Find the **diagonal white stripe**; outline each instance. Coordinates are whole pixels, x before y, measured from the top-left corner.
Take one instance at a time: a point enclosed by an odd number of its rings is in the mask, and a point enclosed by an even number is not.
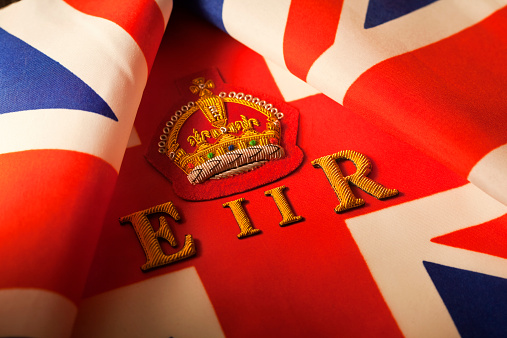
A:
[[[309,85],[308,84],[291,73],[286,68],[282,68],[267,59],[265,59],[267,65],[280,91],[284,98],[284,100],[288,102],[301,99],[306,97],[320,93],[319,91]]]
[[[146,337],[224,337],[223,333],[213,308],[195,268],[192,267],[150,279],[97,295],[84,300],[80,308],[74,331],[73,337],[117,338]]]
[[[307,77],[307,82],[338,102],[342,104],[347,90],[358,77],[368,69],[380,62],[387,59],[422,47],[450,36],[482,20],[507,4],[505,0],[493,0],[464,2],[459,0],[440,0],[399,18],[369,29],[363,29],[369,1],[365,0],[345,0],[342,11],[334,44],[318,58],[311,68]]]
[[[487,255],[449,247],[429,242],[432,238],[475,225],[481,224],[504,215],[507,211],[507,207],[483,192],[470,183],[461,187],[347,220],[346,222],[379,288],[404,335],[411,337],[456,337],[458,333],[447,310],[423,265],[424,260],[455,267],[494,275],[507,278],[507,261]]]
[[[435,243],[430,243],[428,247],[427,251],[424,255],[426,261],[437,262],[442,265],[451,266],[459,269],[473,271],[480,273],[499,277],[507,279],[507,264],[505,259],[503,258],[472,251],[456,248]]]
[[[0,337],[30,337],[53,338],[65,338],[70,336],[77,311],[76,305],[66,298],[56,293],[40,289],[20,288],[0,289]]]
[[[9,113],[0,115],[0,153],[6,153],[34,149],[56,149],[71,150],[86,153],[105,159],[118,171],[119,170],[129,135],[130,129],[125,130],[126,124],[121,124],[101,115],[84,111],[63,109],[45,109],[43,110],[34,110]]]
[[[225,0],[223,4],[223,10],[222,17],[225,28],[230,35],[263,56],[273,61],[281,67],[286,68],[283,53],[283,40],[290,4],[290,0],[259,0],[255,1],[233,0]]]
[[[0,152],[9,152],[30,149],[55,148],[88,152],[101,157],[118,170],[124,152],[147,79],[148,68],[143,53],[131,36],[115,23],[77,11],[63,1],[43,0],[25,0],[11,5],[0,11],[0,26],[8,32],[18,37],[63,65],[86,83],[109,104],[119,121],[114,122],[97,114],[66,110],[51,109],[41,112],[34,111],[9,114],[0,115],[2,133],[1,137],[7,140],[0,145]],[[62,136],[52,135],[58,132],[63,132]]]
[[[142,52],[137,44],[128,33],[115,23],[101,18],[85,14],[76,10],[63,1],[59,0],[24,0],[7,7],[0,12],[0,26],[11,34],[23,40],[35,48],[57,61],[85,82],[106,101],[120,120],[128,115],[135,114],[144,87],[147,79],[148,69],[146,61]]]
[[[507,174],[506,170],[507,166],[507,143],[493,150],[484,156],[472,169],[467,179],[482,189],[493,197],[507,205]]]

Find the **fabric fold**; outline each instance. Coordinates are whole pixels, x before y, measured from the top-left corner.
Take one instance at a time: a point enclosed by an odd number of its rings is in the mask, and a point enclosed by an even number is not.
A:
[[[507,85],[504,65],[507,61],[505,51],[506,42],[504,34],[507,12],[505,2],[489,1],[478,3],[461,3],[449,0],[398,3],[388,5],[381,1],[344,1],[338,4],[324,1],[318,6],[302,1],[285,2],[274,4],[266,0],[249,7],[240,5],[240,1],[224,1],[222,13],[209,12],[205,14],[215,22],[223,22],[223,29],[234,38],[300,78],[339,103],[404,141],[422,150],[503,203],[507,205],[507,190],[492,187],[506,187],[507,177],[502,152],[494,150],[507,144],[504,89]],[[328,26],[334,26],[333,42],[329,48],[325,47],[329,35]],[[200,1],[193,1],[193,5],[207,11]],[[311,18],[312,26],[301,18]],[[328,8],[338,9],[336,14]]]
[[[111,199],[122,160],[149,72],[160,43],[172,6],[170,1],[137,1],[124,5],[111,0],[93,4],[85,1],[27,0],[13,3],[0,9],[0,129],[0,201],[2,208],[0,215],[0,244],[1,263],[0,294],[5,306],[0,317],[0,336],[66,337],[70,335],[108,206]]]

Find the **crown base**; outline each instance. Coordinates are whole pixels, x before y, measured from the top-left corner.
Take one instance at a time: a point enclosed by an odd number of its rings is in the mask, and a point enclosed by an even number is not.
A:
[[[210,177],[210,179],[216,180],[230,177],[234,176],[251,171],[262,166],[263,165],[269,161],[258,161],[260,162],[255,162],[244,165],[240,167],[234,168]]]
[[[258,162],[265,162],[281,158],[285,155],[284,150],[280,145],[268,144],[268,145],[254,146],[243,149],[238,149],[213,158],[194,168],[187,176],[190,183],[195,184],[201,183],[212,177],[237,168],[244,167],[245,171],[240,169],[237,173],[249,171],[249,165]]]

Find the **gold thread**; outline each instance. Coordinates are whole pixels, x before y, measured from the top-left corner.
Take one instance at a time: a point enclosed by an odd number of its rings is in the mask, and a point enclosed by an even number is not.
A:
[[[361,206],[365,203],[363,199],[355,197],[350,188],[349,183],[353,184],[364,191],[378,199],[382,199],[397,195],[399,190],[387,188],[365,176],[371,172],[371,164],[368,158],[362,154],[358,152],[350,150],[345,150],[337,153],[319,158],[311,162],[314,167],[322,169],[329,181],[338,198],[341,203],[334,209],[338,213],[353,208]],[[343,175],[337,163],[338,159],[346,159],[352,161],[356,168],[356,172],[348,177]]]
[[[266,102],[258,100],[254,102],[235,97],[222,97],[213,94],[210,89],[215,88],[213,81],[202,78],[193,79],[190,91],[195,94],[199,94],[200,98],[174,122],[174,126],[167,132],[165,145],[159,149],[160,153],[165,154],[184,172],[188,175],[189,181],[194,184],[199,183],[218,173],[213,165],[209,165],[214,168],[212,174],[200,181],[193,180],[191,176],[201,175],[194,172],[194,168],[201,166],[214,158],[226,154],[233,149],[246,149],[254,145],[266,146],[273,144],[282,149],[278,154],[284,156],[283,148],[279,147],[281,136],[281,125],[278,120],[277,115],[278,111],[269,104],[270,110],[266,109],[263,104],[256,104],[255,102]],[[197,148],[191,153],[187,153],[177,142],[182,126],[192,114],[200,110],[215,129],[199,131],[193,129],[193,135],[187,136],[187,141]],[[267,117],[265,130],[260,133],[252,127],[261,125],[257,120],[241,115],[241,120],[228,123],[224,103],[240,104],[255,110]],[[212,138],[216,141],[209,144],[206,138]],[[270,160],[280,158],[279,156],[271,157],[262,160]],[[238,136],[230,133],[242,132]]]
[[[155,232],[147,216],[157,213],[165,213],[176,221],[180,219],[179,215],[171,201],[142,211],[139,211],[119,219],[120,224],[130,223],[133,227],[147,259],[146,263],[140,267],[144,271],[161,266],[174,263],[178,261],[192,256],[196,254],[196,250],[193,238],[190,234],[186,235],[183,247],[177,252],[167,256],[163,251],[160,245],[159,238],[163,238],[169,242],[171,246],[176,247],[176,241],[168,223],[163,216],[159,216],[160,224],[159,229]]]
[[[228,102],[240,104],[256,110],[264,115],[269,118],[276,118],[275,114],[272,113],[268,110],[264,108],[264,107],[251,102],[251,101],[244,100],[235,98],[226,97],[222,99],[226,102]]]
[[[174,235],[170,229],[169,225],[165,217],[160,215],[159,220],[159,225],[160,223],[159,230],[154,234],[159,238],[165,238],[174,249],[177,245],[176,239],[175,239]],[[169,231],[165,231],[164,229],[169,229]]]
[[[182,150],[177,142],[177,138],[179,134],[181,128],[184,123],[195,111],[199,110],[199,106],[194,106],[185,112],[176,122],[173,127],[170,131],[166,145],[166,149],[167,153],[178,150],[178,148]]]
[[[223,208],[228,207],[230,208],[237,223],[241,231],[237,236],[240,239],[251,236],[257,234],[262,231],[253,227],[251,221],[246,213],[246,212],[241,203],[241,202],[245,201],[244,197],[236,200],[224,203]]]
[[[227,116],[224,105],[224,101],[218,96],[213,95],[210,91],[210,95],[201,96],[196,102],[197,105],[211,124],[217,128],[224,127],[227,123]]]
[[[275,203],[282,216],[282,220],[279,224],[281,227],[303,220],[303,216],[295,215],[288,201],[282,191],[286,188],[285,184],[276,188],[274,188],[264,192],[265,196],[271,196]]]

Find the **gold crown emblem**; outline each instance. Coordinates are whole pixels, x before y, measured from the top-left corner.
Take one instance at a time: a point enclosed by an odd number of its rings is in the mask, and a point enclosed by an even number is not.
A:
[[[166,123],[158,144],[160,153],[166,155],[186,174],[189,181],[193,184],[201,183],[209,179],[218,179],[228,177],[252,170],[271,160],[282,158],[285,150],[280,146],[281,136],[281,124],[279,120],[283,118],[283,114],[271,104],[254,96],[234,92],[215,94],[210,90],[216,87],[212,80],[206,80],[201,77],[193,80],[189,90],[200,97],[194,102],[190,102],[176,111]],[[195,148],[193,152],[187,153],[177,141],[182,127],[189,117],[200,110],[211,125],[212,129],[199,131],[194,128],[193,133],[186,138],[190,146]],[[261,113],[265,119],[265,128],[262,132],[254,129],[261,126],[259,120],[242,115],[240,120],[229,122],[224,103],[241,105]]]

